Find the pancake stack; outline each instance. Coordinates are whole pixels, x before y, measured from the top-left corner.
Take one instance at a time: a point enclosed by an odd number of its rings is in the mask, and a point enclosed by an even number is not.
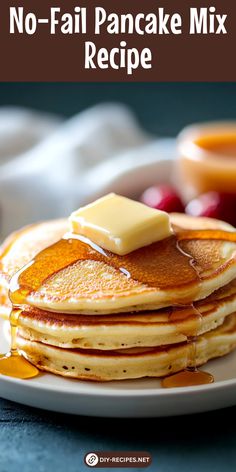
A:
[[[202,365],[210,359],[227,354],[236,347],[236,243],[221,239],[190,239],[182,240],[178,258],[171,239],[168,243],[157,242],[143,250],[134,251],[130,257],[120,256],[120,270],[100,259],[96,259],[93,248],[89,249],[90,256],[69,264],[44,279],[41,284],[25,296],[18,320],[17,337],[17,346],[22,355],[39,369],[78,379],[103,381],[152,377],[163,377],[190,367]],[[37,253],[45,255],[44,249],[58,241],[68,230],[68,220],[57,220],[27,227],[9,237],[2,247],[0,265],[1,309],[6,317],[11,309],[8,293],[9,284],[16,285],[20,273],[24,273]],[[203,229],[216,229],[229,232],[235,230],[230,225],[216,220],[189,217],[181,214],[172,214],[171,222],[175,231]],[[155,268],[156,286],[145,283],[145,260]],[[142,281],[127,270],[131,266],[138,272],[143,267]],[[194,264],[195,278],[186,265],[186,256],[192,256],[187,265]],[[49,267],[51,262],[50,247],[46,256]]]

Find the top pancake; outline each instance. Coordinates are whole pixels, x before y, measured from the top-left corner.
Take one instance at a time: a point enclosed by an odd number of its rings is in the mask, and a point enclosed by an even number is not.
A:
[[[145,259],[143,250],[136,251],[127,256],[120,256],[119,264],[126,269],[140,267],[144,259],[155,268],[155,276],[158,280],[158,284],[151,286],[135,277],[130,277],[116,268],[109,265],[102,260],[93,260],[89,257],[85,260],[80,260],[48,277],[37,290],[31,292],[24,302],[33,306],[50,311],[69,313],[97,313],[102,314],[155,309],[181,302],[197,300],[204,298],[217,289],[232,281],[236,276],[236,244],[225,241],[215,240],[201,240],[195,239],[181,242],[181,251],[187,252],[194,259],[197,272],[200,273],[201,279],[189,277],[190,272],[186,265],[183,272],[182,258],[187,259],[181,252],[176,257],[176,246],[170,237],[168,244],[162,242],[152,245],[145,249]],[[4,245],[0,269],[5,280],[9,279],[23,264],[28,262],[37,252],[57,239],[66,231],[67,221],[58,220],[27,228],[17,234]],[[181,221],[188,219],[189,229],[195,229],[199,223],[201,229],[206,229],[209,224],[208,219],[197,220],[191,217],[174,214],[174,225],[181,228]],[[217,228],[229,230],[233,228],[221,222],[216,221]],[[141,275],[145,275],[145,266]],[[47,263],[50,264],[50,256]],[[136,274],[140,275],[137,269]]]
[[[200,229],[221,229],[227,231],[233,231],[236,229],[231,225],[223,221],[214,218],[202,217],[193,217],[189,215],[182,213],[170,213],[171,221],[172,226],[181,227],[179,228],[195,230]]]
[[[20,230],[13,233],[5,240],[0,249],[0,282],[2,286],[5,279],[8,283],[12,276],[26,264],[35,257],[36,254],[57,241],[68,231],[68,222],[64,219],[50,221],[34,224],[25,227]]]

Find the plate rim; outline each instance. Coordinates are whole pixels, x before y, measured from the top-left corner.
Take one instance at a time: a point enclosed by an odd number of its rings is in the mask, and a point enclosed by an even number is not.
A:
[[[40,384],[40,382],[30,382],[31,379],[26,380],[0,375],[0,385],[3,380],[3,382],[28,388],[30,390],[38,390],[46,392],[53,392],[51,391],[74,396],[86,395],[91,397],[95,396],[118,397],[122,398],[129,397],[153,397],[180,396],[184,394],[190,394],[192,395],[200,393],[204,393],[212,391],[225,389],[232,387],[236,387],[236,378],[218,381],[211,384],[186,387],[177,387],[169,389],[159,388],[161,387],[145,389],[138,388],[132,390],[126,389],[118,389],[110,390],[106,387],[97,389],[97,391],[95,382],[95,391],[91,385],[92,381],[87,381],[90,383],[85,386],[84,390],[71,390],[67,386],[59,385],[56,386],[44,384]],[[66,380],[73,380],[78,382],[82,381],[78,379],[63,378]],[[47,373],[46,375],[52,376],[55,374]],[[141,379],[133,379],[136,381]]]

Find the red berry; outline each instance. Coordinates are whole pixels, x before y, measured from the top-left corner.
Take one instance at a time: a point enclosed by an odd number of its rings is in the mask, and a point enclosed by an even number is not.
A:
[[[187,214],[194,216],[202,216],[220,219],[225,221],[235,226],[236,226],[236,195],[231,194],[214,192],[213,191],[201,195],[195,199],[189,202],[185,210]]]
[[[162,210],[168,212],[184,212],[184,207],[181,199],[174,188],[169,185],[162,184],[164,185],[159,185],[151,187],[144,191],[144,192],[141,196],[141,201],[145,204],[155,209]]]

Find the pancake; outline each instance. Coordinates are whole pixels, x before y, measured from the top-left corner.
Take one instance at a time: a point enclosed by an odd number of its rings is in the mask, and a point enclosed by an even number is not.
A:
[[[60,270],[51,272],[36,290],[32,290],[23,298],[23,302],[45,310],[66,313],[98,313],[102,314],[156,309],[178,303],[186,303],[204,298],[214,291],[232,281],[236,276],[236,244],[227,241],[194,239],[181,241],[181,252],[177,249],[175,236],[146,247],[124,256],[111,255],[101,257],[96,250],[82,249],[88,253],[85,260],[79,260],[71,264],[66,263],[66,267]],[[63,252],[59,246],[58,251],[53,248],[48,249],[46,254],[41,255],[41,259],[37,259],[37,263],[29,268],[26,277],[30,284],[33,279],[38,277],[38,273],[44,273],[45,267],[50,271],[50,265],[64,257],[64,249],[69,242],[62,244]],[[77,245],[74,239],[70,239],[73,245],[72,255],[75,259],[82,244]],[[182,253],[189,254],[195,262],[190,268],[190,260]],[[155,286],[150,286],[149,272],[155,280]],[[109,265],[115,263],[116,267]]]
[[[10,305],[7,301],[7,291],[10,283],[15,305],[20,304],[22,309],[17,320],[16,342],[20,353],[41,370],[45,370],[57,374],[80,379],[104,381],[148,377],[162,377],[196,365],[201,365],[212,358],[227,354],[236,347],[236,242],[230,242],[224,234],[219,239],[210,237],[203,239],[187,231],[179,242],[174,235],[164,240],[133,252],[124,257],[101,251],[70,235],[64,236],[67,231],[67,220],[55,220],[25,228],[11,236],[3,245],[0,257],[0,284],[1,302],[9,311]],[[171,218],[175,231],[213,228],[230,231],[235,229],[221,221],[195,218],[176,214]],[[189,341],[193,336],[197,339],[194,344]]]
[[[35,365],[40,369],[64,376],[85,380],[107,381],[139,378],[146,377],[162,377],[182,370],[188,367],[194,367],[191,353],[193,348],[192,343],[183,343],[172,346],[168,346],[152,348],[136,348],[124,350],[100,351],[102,350],[64,349],[47,345],[39,342],[29,340],[18,334],[17,339],[18,348],[25,358]],[[194,364],[198,366],[202,365],[211,359],[225,355],[232,351],[236,346],[236,313],[227,317],[223,325],[208,333],[202,335],[197,338],[195,347],[196,355],[194,359]]]
[[[0,248],[0,315],[5,317],[9,316],[11,309],[11,305],[8,294],[9,288],[9,283],[12,276],[27,263],[34,258],[37,253],[59,240],[68,229],[66,219],[52,221],[44,222],[27,226],[20,230],[13,233],[5,240]]]
[[[233,231],[236,229],[231,225],[223,221],[214,218],[204,217],[196,217],[192,216],[182,213],[170,213],[171,222],[172,226],[175,226],[184,229],[193,229],[191,230],[197,229],[221,229],[227,231]]]
[[[195,260],[196,271],[201,274],[201,281],[197,278],[195,273],[193,279],[189,279],[189,263],[183,271],[183,261],[187,259],[180,251],[176,251],[176,242],[170,238],[145,248],[135,251],[127,256],[117,256],[118,262],[124,266],[142,264],[145,255],[147,264],[152,264],[160,283],[156,288],[141,282],[103,261],[93,260],[94,254],[86,260],[80,260],[70,265],[50,276],[42,283],[39,289],[33,291],[25,298],[24,303],[48,311],[64,313],[97,314],[106,314],[135,311],[152,310],[178,303],[184,303],[201,299],[206,297],[214,291],[231,282],[236,276],[236,244],[227,241],[213,240],[201,240],[195,239],[181,242],[181,251],[186,252]],[[46,246],[57,240],[64,234],[67,224],[66,220],[57,220],[32,226],[17,233],[5,243],[3,247],[0,267],[1,279],[6,284],[14,273]],[[195,227],[197,218],[180,215],[174,215],[174,224],[181,227],[181,221],[189,221],[189,230]],[[201,226],[206,229],[210,219],[201,219]],[[217,228],[223,228],[225,224],[216,220]],[[47,266],[50,259],[50,248],[48,253]]]
[[[26,264],[35,257],[36,254],[57,241],[62,238],[66,231],[68,231],[68,223],[66,219],[61,219],[57,220],[52,220],[27,226],[11,234],[3,243],[0,249],[0,283],[2,284],[3,279],[9,282],[11,277]]]
[[[136,314],[100,315],[75,315],[47,312],[31,307],[26,307],[21,313],[18,319],[18,330],[19,334],[30,340],[64,348],[78,348],[107,350],[137,347],[150,347],[185,342],[189,336],[202,334],[215,328],[224,322],[225,317],[236,311],[236,279],[228,285],[219,290],[204,300],[195,302],[194,306],[169,308],[156,311],[148,311]],[[202,315],[201,319],[196,314]]]
[[[68,230],[68,221],[65,219],[60,219],[58,220],[52,220],[27,226],[11,234],[3,243],[0,248],[0,282],[1,286],[3,279],[9,282],[10,278],[19,270],[33,259],[37,253],[59,240]],[[214,228],[229,231],[235,230],[232,226],[219,220],[203,217],[194,217],[179,213],[173,213],[170,215],[171,223],[184,229],[209,229]]]

